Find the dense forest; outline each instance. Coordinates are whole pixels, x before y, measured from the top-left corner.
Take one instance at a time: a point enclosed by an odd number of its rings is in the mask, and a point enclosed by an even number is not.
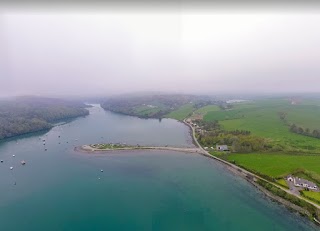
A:
[[[0,139],[6,138],[27,133],[48,129],[52,127],[52,123],[58,120],[88,115],[89,113],[84,104],[77,102],[58,99],[35,97],[17,97],[3,100],[0,100]]]

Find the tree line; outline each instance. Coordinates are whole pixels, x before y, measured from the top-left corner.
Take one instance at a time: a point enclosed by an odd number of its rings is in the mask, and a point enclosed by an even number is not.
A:
[[[293,124],[290,126],[290,130],[291,132],[303,135],[312,137],[320,139],[320,130],[318,129],[316,129],[312,130],[308,128],[304,129],[303,127],[299,126],[295,125],[297,124]]]
[[[291,125],[288,123],[287,118],[287,113],[282,111],[280,112],[278,112],[279,117],[281,121],[283,121],[286,125],[290,125],[289,129],[292,132],[298,134],[312,137],[316,138],[320,138],[320,129],[316,129],[312,130],[308,128],[304,128],[293,123]]]

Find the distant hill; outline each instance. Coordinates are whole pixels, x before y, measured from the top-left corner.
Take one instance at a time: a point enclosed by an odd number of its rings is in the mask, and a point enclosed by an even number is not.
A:
[[[14,136],[51,128],[53,126],[52,123],[58,120],[88,115],[89,113],[84,104],[78,102],[59,99],[29,96],[25,96],[21,97],[9,98],[0,100],[0,139],[8,138]]]
[[[166,117],[169,113],[174,111],[186,105],[191,105],[195,107],[200,107],[218,102],[207,96],[184,95],[180,94],[148,94],[144,95],[136,94],[130,95],[124,95],[111,98],[105,100],[100,104],[105,110],[109,110],[114,112],[128,115],[137,116],[143,118],[159,118]]]

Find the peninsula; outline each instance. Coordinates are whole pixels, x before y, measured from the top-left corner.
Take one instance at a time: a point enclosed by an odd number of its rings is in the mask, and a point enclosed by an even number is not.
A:
[[[108,143],[104,144],[97,144],[83,145],[74,149],[77,151],[82,151],[91,153],[95,152],[96,153],[100,153],[114,151],[121,151],[140,150],[165,150],[182,152],[199,153],[204,153],[202,149],[200,148],[177,147],[163,146],[142,146],[138,145],[134,146],[133,145],[119,144]]]

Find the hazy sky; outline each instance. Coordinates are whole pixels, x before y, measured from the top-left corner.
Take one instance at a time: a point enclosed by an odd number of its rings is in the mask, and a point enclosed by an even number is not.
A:
[[[14,10],[0,11],[0,95],[26,94],[55,95],[80,95],[109,94],[142,91],[161,91],[199,93],[232,92],[265,92],[320,91],[320,13],[302,10],[290,11],[264,11],[258,10],[242,11],[157,10],[130,10],[115,11],[82,9],[77,11],[41,10],[34,11],[26,10]]]

